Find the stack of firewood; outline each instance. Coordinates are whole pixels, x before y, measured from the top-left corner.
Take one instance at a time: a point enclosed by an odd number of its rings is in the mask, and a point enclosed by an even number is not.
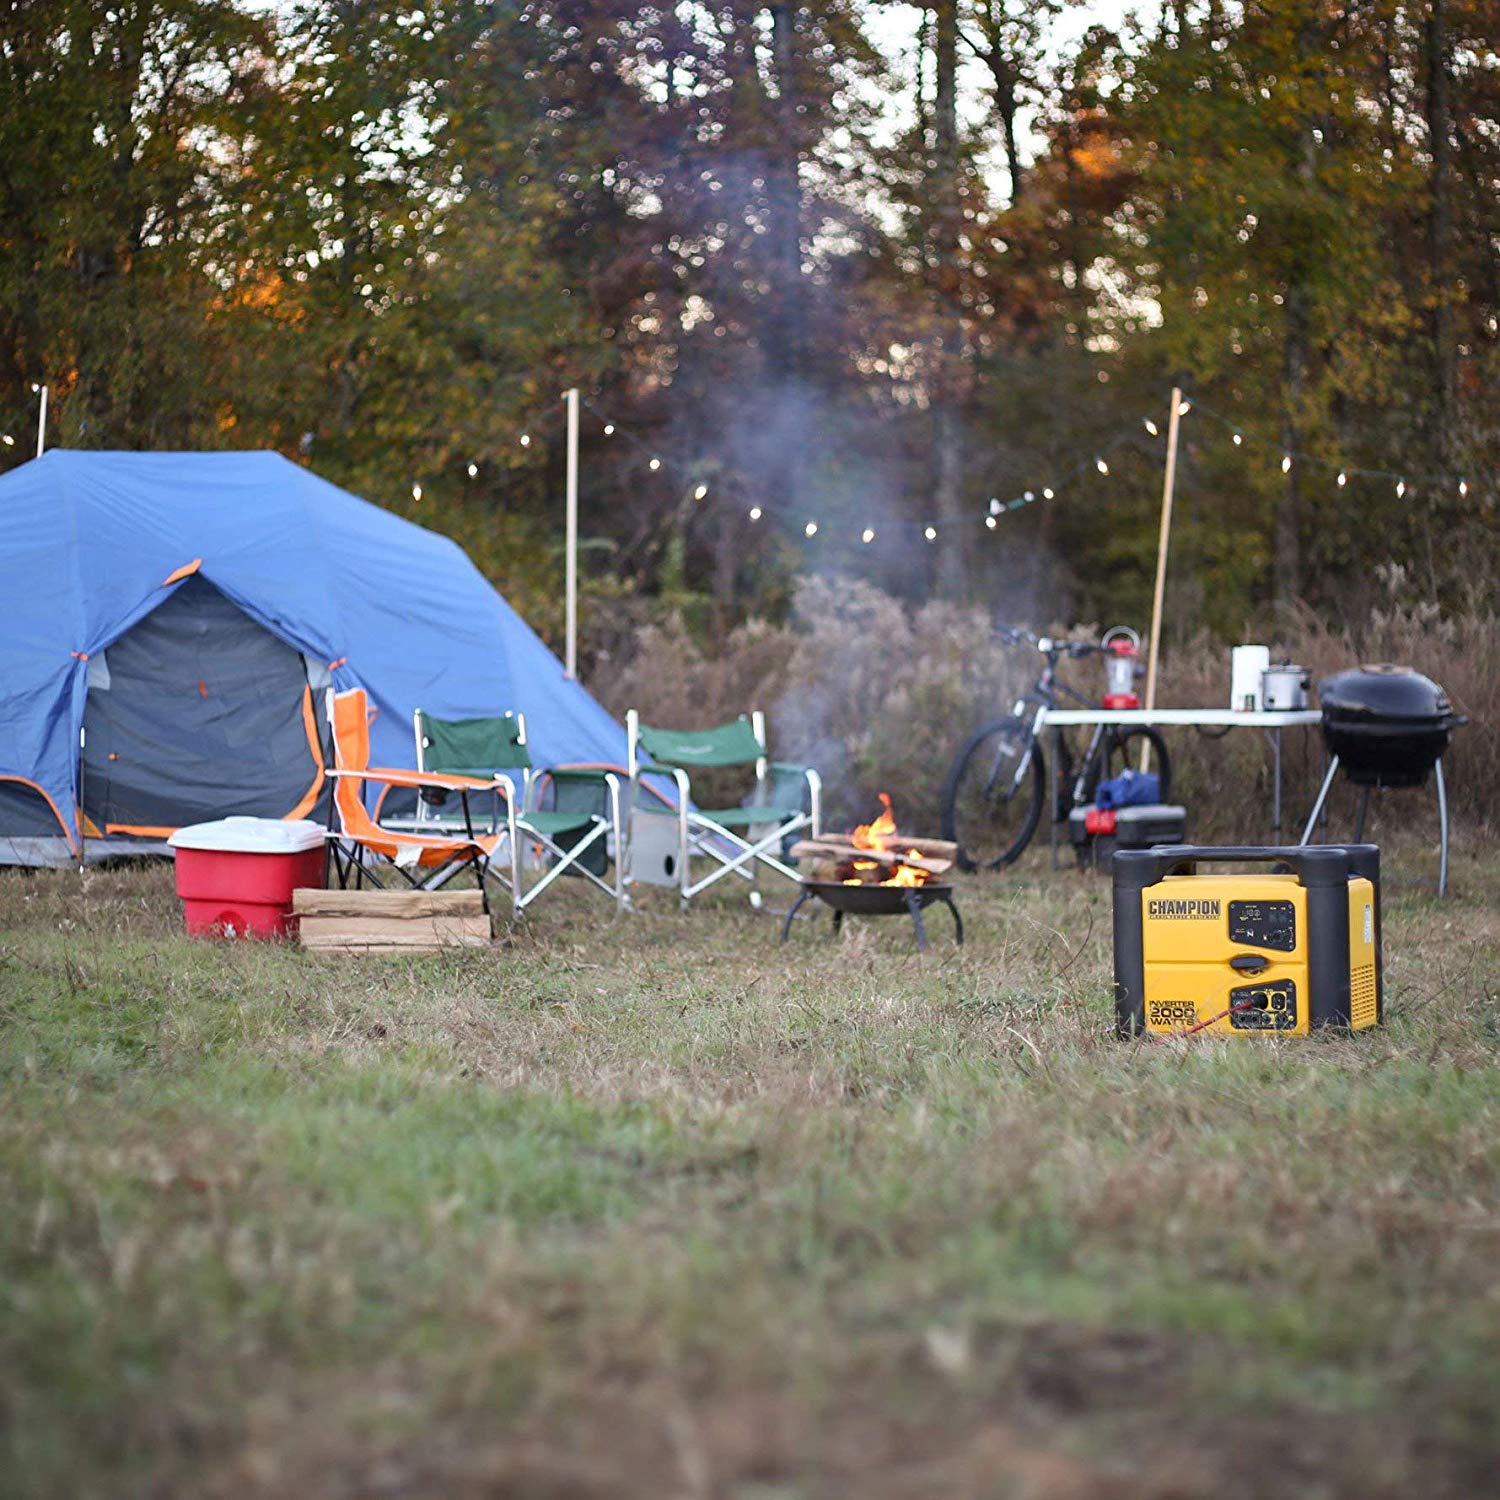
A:
[[[872,849],[855,846],[850,834],[825,833],[815,840],[802,840],[793,845],[792,854],[806,869],[808,879],[815,882],[846,882],[855,878],[866,884],[883,884],[890,881],[902,867],[921,873],[923,883],[936,880],[950,871],[956,858],[957,846],[954,842],[896,834],[890,840],[890,848]]]

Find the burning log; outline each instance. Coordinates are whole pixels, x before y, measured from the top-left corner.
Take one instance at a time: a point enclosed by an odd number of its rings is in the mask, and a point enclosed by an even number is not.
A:
[[[934,876],[944,874],[953,867],[952,859],[932,858],[900,850],[869,849],[827,839],[798,841],[790,851],[795,859],[821,857],[843,863],[868,862],[890,871],[905,866]]]
[[[914,887],[927,884],[951,869],[956,855],[956,846],[945,841],[909,838],[898,833],[888,793],[879,794],[885,810],[870,824],[858,826],[850,835],[826,835],[816,840],[800,840],[792,849],[794,858],[814,860],[813,880],[850,885],[893,885]]]

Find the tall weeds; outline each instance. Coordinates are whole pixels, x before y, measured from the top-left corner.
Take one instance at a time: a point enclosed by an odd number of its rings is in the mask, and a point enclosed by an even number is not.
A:
[[[868,815],[881,789],[895,794],[899,819],[914,831],[935,829],[946,766],[970,729],[1002,713],[1034,682],[1042,662],[1033,650],[999,642],[984,610],[934,603],[913,609],[868,584],[811,578],[800,583],[791,625],[748,622],[712,651],[693,639],[680,623],[642,630],[628,664],[594,688],[616,714],[635,706],[648,721],[674,728],[719,723],[757,706],[768,713],[774,755],[816,764],[828,785],[827,817],[833,824]],[[1409,665],[1439,681],[1471,723],[1457,731],[1445,763],[1454,818],[1475,835],[1495,834],[1495,788],[1500,778],[1500,615],[1483,600],[1454,615],[1406,594],[1406,575],[1392,568],[1382,573],[1383,597],[1356,619],[1334,623],[1298,610],[1262,636],[1274,655],[1308,666],[1314,681],[1360,662],[1391,661]],[[1193,838],[1265,840],[1270,830],[1271,760],[1263,737],[1240,730],[1215,740],[1192,731],[1168,731],[1174,757],[1174,799],[1187,803]],[[1229,647],[1203,631],[1164,649],[1157,701],[1164,706],[1221,706],[1228,702]],[[1323,770],[1322,740],[1316,730],[1285,733],[1286,837],[1296,836]],[[1433,821],[1431,792],[1386,794],[1378,803],[1381,826]],[[1103,693],[1100,668],[1086,661],[1067,668],[1069,680],[1093,698]],[[1347,834],[1353,799],[1342,787],[1334,800],[1333,835]]]

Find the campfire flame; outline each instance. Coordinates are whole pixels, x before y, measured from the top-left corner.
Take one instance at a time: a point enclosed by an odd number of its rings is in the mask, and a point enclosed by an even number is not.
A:
[[[850,837],[854,848],[887,853],[897,853],[897,827],[890,795],[882,791],[878,795],[884,809],[871,823],[858,826]],[[850,866],[852,873],[841,881],[847,885],[869,884],[916,887],[926,884],[933,876],[917,864],[900,864],[886,871],[882,879],[868,878],[868,872],[880,870],[884,867],[877,861],[854,859]],[[921,857],[917,849],[908,849],[904,856],[897,854],[898,858],[918,861]]]

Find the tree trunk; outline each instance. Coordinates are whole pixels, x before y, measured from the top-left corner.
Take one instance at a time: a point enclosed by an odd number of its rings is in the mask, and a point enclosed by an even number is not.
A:
[[[1451,195],[1452,162],[1449,105],[1450,84],[1445,0],[1432,0],[1426,31],[1426,121],[1431,153],[1431,208],[1429,228],[1429,269],[1432,304],[1431,331],[1433,368],[1434,416],[1431,446],[1437,467],[1448,468],[1452,458],[1452,426],[1455,389],[1455,356],[1451,291],[1451,242],[1452,220]]]
[[[964,434],[961,408],[964,358],[964,336],[960,300],[959,243],[961,220],[957,118],[957,0],[936,0],[935,11],[935,78],[933,178],[933,258],[935,263],[938,331],[934,379],[935,504],[938,528],[937,591],[944,597],[960,601],[967,593],[966,550],[972,539],[964,535],[963,516]]]
[[[1282,438],[1285,451],[1294,457],[1284,477],[1284,491],[1275,516],[1275,550],[1273,598],[1278,605],[1287,605],[1300,598],[1302,591],[1301,522],[1301,466],[1298,456],[1302,407],[1305,392],[1308,355],[1308,324],[1305,294],[1300,285],[1290,285],[1285,298],[1285,331],[1282,405]]]

